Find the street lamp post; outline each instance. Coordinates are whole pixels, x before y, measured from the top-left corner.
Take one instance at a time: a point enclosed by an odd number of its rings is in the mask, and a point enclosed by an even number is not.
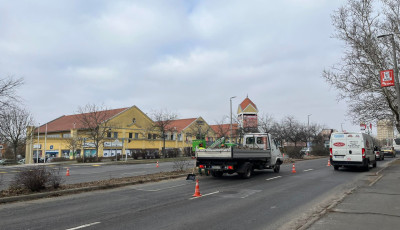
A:
[[[312,114],[309,114],[308,117],[307,133],[307,147],[311,147],[309,145],[310,132],[309,127],[309,119]]]
[[[232,143],[232,99],[237,97],[235,96],[231,97],[230,98],[230,143]]]
[[[386,35],[381,35],[376,38],[378,38],[387,37],[385,36],[390,36],[391,38],[392,47],[393,51],[393,59],[394,69],[393,69],[395,85],[395,89],[397,97],[397,110],[400,117],[400,89],[398,75],[398,71],[396,53],[396,49],[395,51],[396,46],[395,45],[394,34],[384,34]],[[397,126],[399,125],[398,123]]]
[[[38,150],[40,145],[39,141],[39,137],[40,131],[39,133],[40,129],[40,124],[39,122],[38,129],[38,144],[36,150],[36,159],[37,157],[36,161],[37,160],[36,162],[38,165],[39,161],[39,151],[41,150]]]

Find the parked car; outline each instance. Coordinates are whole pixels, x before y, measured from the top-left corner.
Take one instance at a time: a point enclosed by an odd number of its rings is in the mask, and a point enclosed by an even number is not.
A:
[[[301,149],[300,152],[300,153],[302,157],[307,156],[311,153],[312,149],[311,147],[305,147]]]
[[[387,156],[396,157],[396,153],[394,149],[394,147],[388,146],[384,146],[386,147],[382,147],[381,152],[383,152],[384,156]]]
[[[375,156],[376,160],[380,160],[378,161],[384,160],[384,156],[383,152],[382,152],[380,147],[376,146],[374,148]]]
[[[38,162],[37,162],[37,158],[35,157],[34,156],[33,161],[34,163],[44,163],[44,159],[42,158],[38,158]]]
[[[25,164],[25,158],[21,159],[18,161],[18,164]]]
[[[11,159],[2,159],[1,161],[0,159],[0,164],[3,165],[15,164],[15,160]]]

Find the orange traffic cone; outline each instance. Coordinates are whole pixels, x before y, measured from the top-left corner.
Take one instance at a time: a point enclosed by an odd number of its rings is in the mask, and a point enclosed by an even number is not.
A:
[[[67,168],[66,176],[70,176],[69,168]]]
[[[156,166],[158,169],[159,165],[158,160]]]
[[[328,159],[328,163],[327,166],[331,166],[330,159]]]
[[[200,197],[203,195],[200,194],[199,187],[199,182],[198,178],[196,182],[195,193],[194,192],[193,197]]]
[[[295,164],[293,163],[292,169],[292,173],[296,173]]]

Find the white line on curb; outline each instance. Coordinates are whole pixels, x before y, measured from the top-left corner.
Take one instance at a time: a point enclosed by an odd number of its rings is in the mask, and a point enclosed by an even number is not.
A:
[[[74,228],[66,229],[67,230],[74,230],[83,228],[95,225],[100,223],[102,222],[95,222],[93,223],[87,224],[79,226]]]

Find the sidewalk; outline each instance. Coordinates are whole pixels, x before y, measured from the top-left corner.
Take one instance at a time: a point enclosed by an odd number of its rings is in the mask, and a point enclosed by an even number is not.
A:
[[[368,184],[357,189],[351,194],[346,197],[338,205],[327,211],[327,213],[307,229],[312,230],[318,230],[322,229],[333,230],[353,229],[374,230],[386,230],[400,229],[400,159],[397,159],[393,162],[379,174],[375,181]]]

